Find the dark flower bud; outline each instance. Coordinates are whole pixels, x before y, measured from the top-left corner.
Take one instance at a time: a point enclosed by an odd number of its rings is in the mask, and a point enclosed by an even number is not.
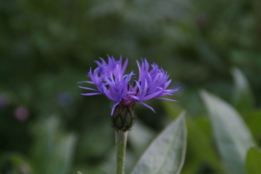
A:
[[[112,122],[113,126],[115,129],[116,130],[124,131],[128,131],[133,125],[135,121],[136,115],[135,117],[134,110],[134,103],[127,105],[125,105],[121,103],[118,105],[117,105],[114,111],[112,116],[111,117]]]

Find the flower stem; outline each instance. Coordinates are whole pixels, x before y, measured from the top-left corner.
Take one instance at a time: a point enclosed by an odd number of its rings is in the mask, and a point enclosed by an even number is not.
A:
[[[128,131],[125,131],[115,130],[115,138],[117,154],[116,161],[117,159],[117,174],[124,174],[124,164],[125,152],[127,140]]]

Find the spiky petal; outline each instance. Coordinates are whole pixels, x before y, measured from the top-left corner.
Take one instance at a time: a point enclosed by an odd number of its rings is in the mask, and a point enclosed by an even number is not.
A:
[[[90,69],[88,76],[92,81],[85,81],[79,83],[85,83],[94,84],[97,88],[97,89],[85,87],[80,86],[80,88],[86,89],[94,92],[89,93],[82,93],[82,95],[90,96],[93,95],[105,94],[110,100],[115,101],[115,103],[112,109],[111,115],[113,115],[115,109],[119,104],[122,106],[126,105],[130,106],[130,105],[134,106],[135,103],[138,102],[149,108],[154,112],[155,112],[153,108],[143,102],[143,101],[155,98],[156,99],[161,99],[165,100],[176,101],[174,100],[165,98],[161,98],[162,96],[171,95],[179,89],[167,89],[170,83],[169,76],[166,71],[161,68],[160,69],[156,63],[151,64],[151,71],[150,66],[146,59],[142,60],[141,64],[137,61],[139,72],[139,78],[135,81],[134,85],[130,85],[131,77],[135,74],[132,72],[129,74],[124,75],[128,62],[128,58],[122,65],[122,57],[117,61],[112,57],[108,56],[108,64],[104,59],[100,58],[102,62],[96,61],[98,67],[93,71]]]

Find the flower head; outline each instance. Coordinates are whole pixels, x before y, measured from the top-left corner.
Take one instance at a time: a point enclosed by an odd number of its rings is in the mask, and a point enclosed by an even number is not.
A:
[[[97,89],[86,87],[79,86],[80,88],[85,89],[93,91],[89,93],[82,93],[82,95],[88,96],[95,95],[104,94],[110,99],[115,102],[112,110],[111,115],[113,115],[115,108],[119,105],[124,106],[129,105],[127,106],[133,105],[137,102],[141,103],[155,112],[153,108],[143,102],[143,101],[148,100],[153,98],[158,99],[162,99],[166,100],[175,101],[170,99],[165,98],[161,98],[162,96],[171,95],[180,88],[174,89],[167,89],[172,80],[168,80],[169,76],[166,71],[161,68],[160,69],[156,63],[151,64],[151,70],[149,64],[146,59],[142,60],[141,64],[137,61],[139,72],[139,79],[134,81],[136,82],[132,85],[130,83],[131,77],[135,74],[132,72],[129,74],[124,74],[128,63],[128,59],[127,58],[123,65],[122,57],[117,61],[112,57],[108,57],[108,64],[101,58],[101,62],[97,61],[98,67],[92,72],[91,68],[87,76],[92,80],[90,81],[84,81],[78,83],[87,83],[95,85]]]

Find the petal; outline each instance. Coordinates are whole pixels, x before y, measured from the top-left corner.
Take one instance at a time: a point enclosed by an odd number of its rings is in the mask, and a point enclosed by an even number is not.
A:
[[[155,113],[156,113],[154,109],[150,106],[142,102],[138,102],[149,108]]]
[[[181,88],[179,87],[175,89],[164,90],[164,92],[168,92],[173,93],[179,90]]]
[[[81,95],[88,96],[97,95],[104,94],[102,93],[81,93]]]
[[[144,62],[145,66],[144,64],[145,68],[145,71],[148,72],[149,70],[149,64],[146,59],[145,57],[145,64]]]
[[[113,101],[118,101],[113,97],[115,96],[112,96],[111,92],[104,86],[103,85],[103,90],[105,95],[110,99]]]
[[[120,75],[121,76],[123,76],[124,73],[128,64],[128,60],[127,58],[121,70]]]
[[[137,62],[136,60],[139,72],[139,79],[138,79],[140,82],[141,78],[141,72],[142,74],[141,69],[138,59]]]
[[[82,81],[80,82],[77,83],[86,83],[95,84],[91,81]]]
[[[120,95],[117,90],[113,87],[110,88],[111,95],[112,93],[113,98],[118,99],[117,101],[120,100]]]
[[[101,63],[99,61],[95,61],[96,64],[97,62],[98,66],[101,66]]]
[[[142,98],[141,101],[147,100],[153,98],[154,98],[163,91],[161,90],[156,92],[155,92]]]
[[[175,102],[179,102],[179,101],[166,98],[157,98],[155,99],[160,99],[167,100]]]
[[[145,98],[144,97],[147,93],[148,86],[147,81],[145,78],[145,82],[143,92],[142,90],[143,93],[141,97],[141,98]]]
[[[111,116],[112,116],[114,111],[116,107],[120,102],[116,102],[113,107],[112,109]]]
[[[139,92],[137,93],[141,94],[142,90],[141,91],[141,87],[138,81],[135,80],[136,84],[136,85],[139,89]]]
[[[99,91],[99,90],[91,88],[86,87],[78,86],[79,88],[84,89],[95,91]]]
[[[130,97],[135,99],[138,100],[139,100],[139,97],[131,95]]]
[[[166,89],[168,87],[172,80],[170,80],[166,82],[164,88]]]
[[[103,65],[107,65],[106,61],[102,58],[100,57],[101,60]]]

